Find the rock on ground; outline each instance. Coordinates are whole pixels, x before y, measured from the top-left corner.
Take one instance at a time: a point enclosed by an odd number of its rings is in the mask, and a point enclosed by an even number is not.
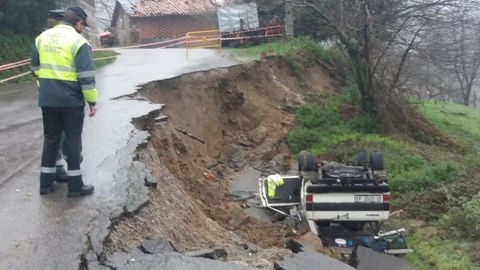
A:
[[[222,270],[226,269],[231,270],[254,270],[251,267],[227,263],[209,259],[185,256],[179,253],[147,254],[143,253],[138,250],[133,250],[128,253],[122,252],[118,252],[109,257],[106,263],[107,266],[119,270],[143,270],[147,269],[170,270],[189,270],[193,269],[198,270]]]
[[[406,261],[394,256],[377,252],[371,249],[361,246],[359,246],[356,251],[358,264],[357,267],[358,270],[383,270],[387,269],[392,270],[416,270],[416,268]]]
[[[320,253],[313,250],[305,246],[300,248],[303,250],[296,253],[291,257],[287,257],[282,261],[276,261],[274,265],[274,270],[315,270],[319,269],[324,270],[352,270],[356,269],[349,265]]]

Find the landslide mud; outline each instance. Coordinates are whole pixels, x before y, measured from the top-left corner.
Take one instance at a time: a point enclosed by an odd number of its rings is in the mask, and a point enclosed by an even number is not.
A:
[[[121,220],[114,228],[109,238],[108,250],[113,251],[137,246],[146,238],[160,238],[171,241],[180,252],[206,248],[224,248],[228,254],[228,260],[259,267],[271,267],[274,259],[289,253],[283,248],[285,239],[297,236],[289,226],[259,221],[245,214],[241,204],[228,195],[233,175],[251,166],[260,167],[268,171],[288,170],[292,158],[289,153],[286,141],[287,131],[295,126],[293,113],[294,109],[304,103],[305,98],[315,98],[321,101],[321,96],[335,94],[335,84],[318,65],[305,70],[300,79],[293,75],[286,61],[280,58],[270,58],[259,62],[226,68],[193,73],[165,80],[152,82],[143,86],[135,98],[146,98],[155,103],[166,104],[160,114],[168,117],[168,121],[157,123],[152,115],[135,121],[138,128],[148,130],[151,134],[151,140],[138,157],[151,171],[158,181],[158,187],[150,193],[150,202],[135,215]],[[255,255],[245,247],[252,243],[258,248]]]

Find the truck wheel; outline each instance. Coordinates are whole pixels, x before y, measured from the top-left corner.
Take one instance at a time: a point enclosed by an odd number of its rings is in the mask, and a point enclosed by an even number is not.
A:
[[[357,166],[366,166],[368,163],[368,155],[366,150],[362,149],[363,150],[360,150],[357,156]]]
[[[307,172],[312,171],[318,171],[318,169],[314,155],[312,153],[305,151],[301,151],[298,158],[298,168],[299,172],[303,171]]]
[[[384,162],[383,153],[375,151],[375,152],[372,153],[370,157],[370,165],[372,170],[384,170]]]

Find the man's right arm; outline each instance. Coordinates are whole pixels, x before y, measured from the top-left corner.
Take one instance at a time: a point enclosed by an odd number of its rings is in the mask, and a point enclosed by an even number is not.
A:
[[[77,68],[78,76],[78,81],[81,86],[83,95],[85,100],[89,105],[90,109],[90,116],[94,116],[96,112],[97,91],[95,87],[95,67],[93,61],[93,57],[91,48],[89,44],[86,43],[80,47],[76,55],[75,60],[75,64]]]

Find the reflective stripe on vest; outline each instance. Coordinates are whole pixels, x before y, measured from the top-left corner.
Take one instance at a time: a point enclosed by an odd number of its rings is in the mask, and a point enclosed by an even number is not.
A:
[[[66,25],[61,24],[44,32],[36,39],[35,44],[39,53],[40,63],[40,67],[37,73],[39,78],[72,81],[78,81],[78,74],[75,65],[75,57],[79,50],[84,44],[88,44],[88,41],[76,32],[74,28]]]

